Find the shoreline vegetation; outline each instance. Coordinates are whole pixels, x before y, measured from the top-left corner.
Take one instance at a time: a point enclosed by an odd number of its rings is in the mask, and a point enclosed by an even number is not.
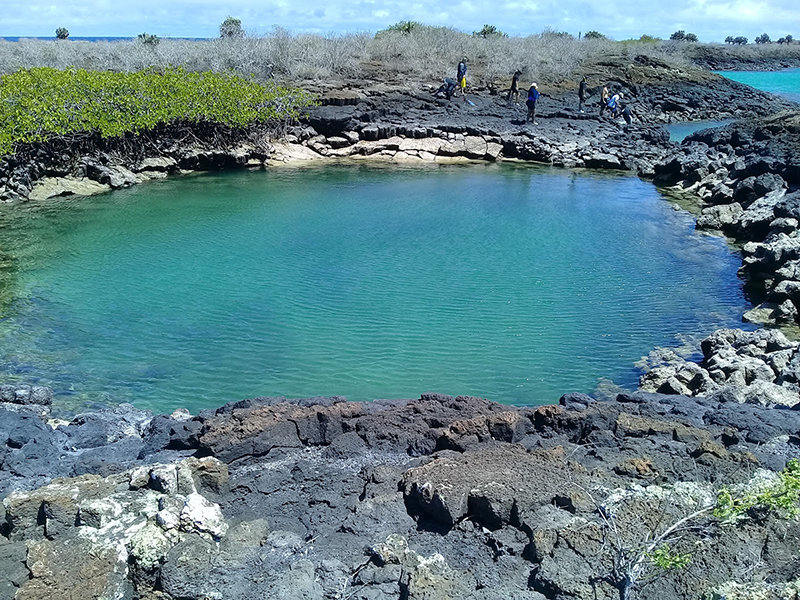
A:
[[[198,128],[207,122],[241,129],[249,126],[295,122],[300,115],[300,111],[311,103],[310,95],[300,90],[281,87],[272,82],[258,83],[233,74],[208,72],[200,73],[188,72],[180,68],[149,69],[133,72],[92,71],[72,68],[61,71],[47,66],[18,70],[0,77],[0,155],[12,153],[17,146],[45,142],[61,136],[67,144],[73,136],[95,134],[105,139],[119,137],[129,134],[143,134],[170,123],[194,123]]]
[[[550,30],[523,37],[509,37],[499,32],[467,34],[453,29],[412,23],[406,28],[400,24],[374,34],[358,33],[339,35],[293,34],[279,27],[264,36],[228,36],[208,40],[158,39],[157,43],[148,42],[153,36],[113,42],[27,39],[12,42],[0,39],[0,73],[10,73],[22,68],[47,67],[64,70],[70,68],[132,72],[150,68],[180,68],[194,72],[232,72],[258,80],[274,79],[294,85],[305,81],[324,85],[324,79],[376,79],[394,83],[432,79],[439,81],[454,70],[454,62],[461,56],[470,57],[469,72],[471,85],[488,86],[508,80],[517,69],[522,69],[524,78],[551,86],[574,81],[584,70],[609,59],[633,59],[638,55],[665,61],[681,69],[695,65],[715,69],[731,69],[748,64],[752,70],[771,70],[785,66],[800,66],[800,44],[708,44],[678,40],[662,40],[646,36],[639,39],[616,41],[601,36],[577,38],[569,34]]]

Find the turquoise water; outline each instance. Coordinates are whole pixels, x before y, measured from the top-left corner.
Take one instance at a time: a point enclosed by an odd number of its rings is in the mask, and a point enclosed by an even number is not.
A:
[[[710,128],[721,127],[733,122],[733,120],[708,120],[706,121],[681,122],[664,125],[664,128],[669,132],[671,141],[680,142],[691,134],[704,129]]]
[[[764,71],[717,71],[717,73],[731,79],[758,89],[783,96],[796,102],[800,102],[800,69],[788,69],[786,70],[770,72]]]
[[[414,397],[425,391],[478,395],[506,403],[550,403],[568,391],[592,392],[604,378],[632,387],[638,375],[632,364],[656,345],[677,345],[684,336],[704,336],[717,327],[739,325],[745,302],[736,274],[739,261],[722,240],[695,232],[693,218],[666,203],[653,186],[636,178],[523,166],[471,165],[408,169],[347,166],[224,173],[164,180],[92,198],[0,207],[0,377],[52,384],[60,406],[85,406],[124,401],[163,412],[184,406],[193,411],[256,395],[343,395],[355,400]]]

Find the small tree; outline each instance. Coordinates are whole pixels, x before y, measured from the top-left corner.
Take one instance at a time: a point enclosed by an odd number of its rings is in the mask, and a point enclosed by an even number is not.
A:
[[[737,45],[746,45],[748,42],[748,38],[744,36],[737,36],[736,38],[735,36],[733,43]]]
[[[498,30],[496,26],[488,24],[484,24],[483,28],[478,31],[473,31],[473,36],[480,37],[485,39],[491,37],[508,37],[508,35],[502,31]]]
[[[698,42],[699,40],[697,35],[693,33],[687,33],[684,39],[688,42]]]
[[[670,40],[684,41],[686,38],[686,34],[684,30],[680,30],[676,31],[670,35]]]
[[[761,35],[756,38],[754,40],[756,44],[766,44],[771,42],[770,36],[766,33],[762,33]]]
[[[606,39],[607,36],[595,30],[592,30],[587,32],[584,36],[584,38],[589,39]]]
[[[221,23],[219,30],[221,38],[243,38],[245,35],[240,19],[229,16]]]
[[[62,27],[58,27],[55,31],[55,35],[57,39],[62,40],[66,40],[69,36],[69,32],[66,28]]]
[[[793,36],[790,34],[789,34],[785,36],[785,42],[788,44],[792,44],[794,40]]]
[[[160,39],[155,35],[146,33],[142,33],[137,36],[137,40],[141,43],[145,45],[155,47],[160,43]]]
[[[728,44],[734,44],[734,37],[729,35],[729,36],[726,37],[724,41]]]
[[[402,21],[390,26],[383,30],[377,33],[388,32],[398,32],[407,35],[411,34],[414,31],[422,27],[422,23],[414,21]]]

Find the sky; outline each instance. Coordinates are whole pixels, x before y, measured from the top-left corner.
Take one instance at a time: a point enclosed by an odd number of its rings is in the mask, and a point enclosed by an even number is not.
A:
[[[4,0],[0,16],[0,37],[50,37],[57,27],[67,27],[72,37],[113,36],[132,37],[144,32],[164,37],[217,37],[221,22],[229,15],[240,19],[245,32],[264,35],[277,25],[296,33],[309,32],[329,34],[366,31],[374,32],[403,20],[415,20],[426,24],[448,26],[470,33],[488,23],[513,36],[539,33],[548,28],[577,35],[593,29],[615,39],[637,38],[644,34],[664,38],[679,29],[694,33],[703,41],[723,41],[725,37],[743,35],[751,40],[766,31],[774,40],[789,33],[800,40],[800,9],[796,0],[640,0],[612,2],[597,0],[334,0],[233,0],[227,3],[216,0],[133,0],[127,3],[111,0]]]

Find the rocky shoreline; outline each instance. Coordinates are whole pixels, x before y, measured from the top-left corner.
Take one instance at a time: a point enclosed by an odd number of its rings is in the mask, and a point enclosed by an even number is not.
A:
[[[800,346],[775,329],[717,331],[702,343],[700,358],[657,349],[647,359],[640,390],[603,401],[581,394],[566,394],[557,406],[517,408],[475,398],[425,394],[418,399],[353,403],[341,398],[256,398],[191,415],[184,411],[159,416],[125,405],[48,424],[52,391],[38,386],[0,385],[0,490],[6,517],[0,528],[0,599],[113,598],[163,600],[252,597],[314,599],[618,599],[636,589],[642,598],[797,598],[800,572],[796,551],[800,522],[758,509],[731,523],[711,518],[710,509],[723,485],[741,494],[777,486],[788,459],[800,456]],[[255,167],[299,160],[372,159],[397,161],[527,160],[560,166],[627,170],[702,200],[698,227],[720,231],[744,244],[742,272],[760,303],[748,318],[773,324],[796,322],[800,303],[800,160],[800,123],[789,103],[707,74],[688,77],[645,59],[615,70],[615,86],[635,101],[636,124],[628,125],[576,109],[573,96],[554,91],[541,100],[539,126],[525,125],[522,110],[481,89],[468,102],[437,99],[428,91],[355,88],[328,93],[301,124],[288,130],[280,142],[267,142],[268,132],[206,129],[182,140],[183,127],[109,145],[92,138],[70,146],[55,143],[0,162],[0,199],[14,200],[103,191],[190,170]],[[748,118],[723,129],[697,133],[681,145],[671,143],[660,123],[725,117]],[[696,512],[667,551],[692,557],[682,569],[658,568],[647,543]]]

